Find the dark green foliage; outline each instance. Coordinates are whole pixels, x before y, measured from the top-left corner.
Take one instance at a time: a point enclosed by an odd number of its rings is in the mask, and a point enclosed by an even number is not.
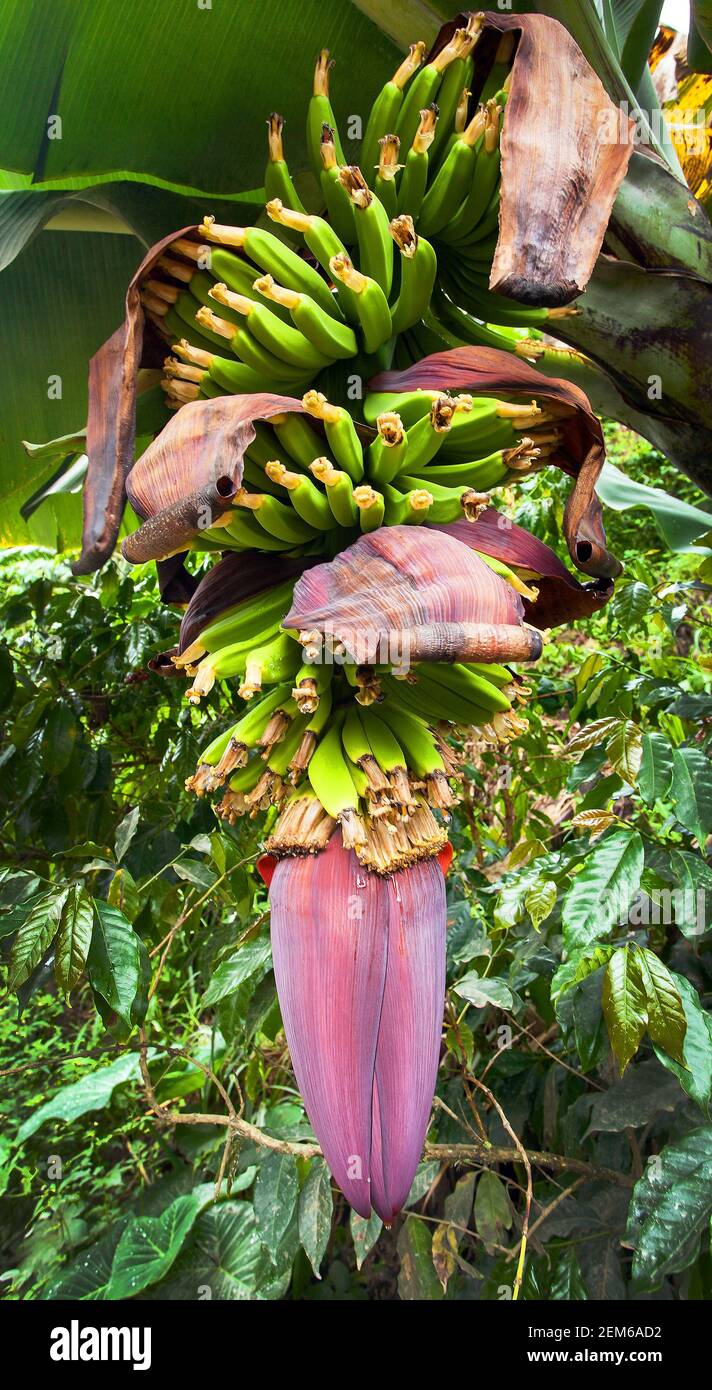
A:
[[[226,1129],[215,1124],[156,1126],[140,1067],[141,1025],[147,1028],[146,1064],[155,1102],[184,1114],[226,1115],[226,1101],[267,1136],[307,1144],[313,1140],[291,1073],[272,976],[263,886],[254,872],[260,829],[250,820],[229,831],[182,788],[198,751],[238,702],[227,685],[212,692],[204,712],[185,708],[182,683],[145,674],[149,657],[174,643],[178,616],[160,608],[153,579],[112,566],[91,583],[72,582],[64,565],[41,556],[5,559],[0,694],[4,724],[0,945],[21,1005],[8,995],[0,1027],[2,1066],[3,1259],[10,1298],[502,1299],[512,1297],[520,1248],[526,1175],[510,1131],[534,1154],[532,1213],[520,1299],[709,1298],[712,1051],[708,757],[710,604],[701,555],[670,554],[645,510],[613,514],[611,529],[627,567],[616,604],[576,630],[555,633],[533,682],[529,729],[504,755],[468,747],[467,781],[450,829],[457,854],[449,880],[448,999],[432,1143],[475,1146],[455,1164],[425,1155],[405,1215],[391,1233],[350,1214],[320,1159],[274,1151],[238,1136],[225,1156]],[[544,474],[519,491],[514,515],[556,544],[563,491]],[[482,1161],[482,1132],[496,1151]],[[221,1199],[211,1199],[221,1169]]]

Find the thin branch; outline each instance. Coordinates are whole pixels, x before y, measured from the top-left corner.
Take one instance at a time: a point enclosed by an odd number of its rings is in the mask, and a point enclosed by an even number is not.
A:
[[[473,1077],[474,1084],[486,1095],[498,1114],[503,1126],[512,1139],[526,1171],[526,1195],[519,1258],[512,1293],[512,1301],[516,1301],[522,1284],[526,1255],[528,1233],[533,1193],[533,1184],[530,1158],[507,1118],[505,1113],[493,1094],[484,1083]]]

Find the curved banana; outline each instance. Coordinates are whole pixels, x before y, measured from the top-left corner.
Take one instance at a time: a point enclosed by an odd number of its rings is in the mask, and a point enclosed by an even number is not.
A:
[[[310,389],[301,400],[306,411],[315,418],[323,422],[327,439],[335,460],[354,482],[358,483],[364,474],[364,462],[362,445],[350,414],[345,408],[331,404],[322,393]]]
[[[279,462],[275,461],[268,464],[265,471],[270,480],[289,491],[289,499],[296,513],[304,522],[318,530],[327,531],[334,527],[334,518],[327,497],[320,491],[306,474],[293,472],[287,469]]]
[[[387,298],[390,294],[393,276],[393,246],[389,231],[389,215],[379,198],[372,192],[358,166],[345,166],[338,171],[341,182],[353,204],[359,251],[359,264],[363,274],[377,281]]]
[[[359,525],[359,510],[353,499],[353,481],[345,471],[335,469],[329,460],[322,457],[313,461],[309,468],[313,475],[325,488],[326,498],[334,520],[339,526],[351,528]]]
[[[223,545],[233,543],[232,548],[248,550],[282,551],[292,549],[296,543],[275,537],[261,526],[252,513],[234,510],[228,524],[219,533],[224,537]]]
[[[320,370],[332,360],[326,355],[316,350],[305,335],[291,325],[284,324],[267,306],[231,291],[224,284],[216,283],[210,291],[210,297],[220,304],[225,305],[245,316],[251,335],[278,359],[305,371]]]
[[[399,66],[390,81],[384,85],[371,108],[361,147],[361,166],[369,176],[378,163],[379,153],[379,141],[386,134],[394,130],[403,100],[403,89],[420,66],[426,50],[426,45],[423,41],[410,45],[408,54]]]
[[[268,494],[252,494],[241,488],[235,495],[233,502],[237,507],[246,509],[253,514],[266,533],[288,545],[298,545],[314,539],[319,533],[300,518],[291,506]]]
[[[355,300],[366,351],[368,354],[375,353],[392,335],[392,328],[389,304],[384,291],[376,280],[356,270],[349,258],[342,254],[331,257],[330,268],[333,276],[339,283],[343,284],[355,294]]]
[[[420,111],[420,121],[411,147],[407,154],[397,196],[398,211],[409,215],[412,219],[417,220],[426,190],[429,170],[430,152],[435,140],[439,119],[438,107],[434,104]]]
[[[281,631],[271,642],[250,651],[244,667],[245,675],[238,692],[243,699],[248,700],[260,689],[264,683],[270,684],[283,681],[287,678],[293,676],[298,669],[301,661],[301,650],[298,642],[290,635]]]
[[[347,254],[345,242],[334,226],[324,218],[294,211],[279,199],[271,199],[266,206],[267,215],[279,225],[297,231],[303,236],[305,244],[322,267],[328,274],[331,257],[335,255]],[[350,322],[359,324],[354,294],[342,283],[338,290],[338,306]],[[347,200],[349,216],[354,217],[348,198],[339,181],[340,194]],[[349,245],[356,241],[355,226],[352,236],[345,238]]]
[[[474,164],[469,192],[451,217],[447,225],[443,224],[440,229],[441,238],[448,243],[456,244],[467,239],[473,232],[486,210],[494,192],[500,173],[500,140],[502,107],[492,98],[484,106],[484,131]]]
[[[318,180],[321,168],[320,150],[321,132],[324,123],[328,123],[333,130],[338,160],[341,165],[345,162],[343,150],[339,138],[329,92],[329,75],[333,64],[328,49],[324,49],[319,53],[316,63],[313,82],[313,92],[308,106],[306,134],[307,148],[314,175]]]
[[[437,256],[431,244],[420,235],[416,235],[412,218],[405,213],[390,222],[390,232],[400,252],[400,286],[398,298],[391,311],[392,328],[393,334],[399,334],[416,324],[428,309],[437,273]]]
[[[339,310],[334,297],[325,281],[316,269],[273,234],[257,226],[234,227],[217,224],[213,217],[205,217],[199,230],[202,236],[209,242],[244,250],[252,261],[264,271],[272,274],[286,287],[308,294],[328,312],[338,317]]]
[[[290,456],[294,463],[303,469],[308,468],[311,462],[322,452],[323,441],[307,420],[301,415],[295,412],[286,412],[283,414],[273,415],[270,422],[275,436],[279,444]]]
[[[480,504],[480,508],[486,504],[487,499],[482,500],[482,495],[473,491],[471,487],[445,487],[431,481],[429,477],[411,477],[403,474],[397,478],[397,488],[403,493],[415,490],[426,490],[431,499],[427,520],[435,524],[444,525],[464,518],[468,511]]]
[[[425,679],[445,688],[453,695],[493,713],[510,711],[511,702],[503,691],[485,677],[479,674],[466,665],[455,663],[422,663],[415,669],[419,679]]]
[[[453,217],[470,191],[477,161],[474,148],[484,136],[487,118],[484,112],[478,111],[462,133],[455,140],[424,198],[418,221],[419,230],[426,235],[436,234],[450,225]]]
[[[417,73],[403,101],[396,126],[396,131],[404,148],[410,148],[418,126],[420,110],[435,101],[445,70],[456,60],[468,56],[474,46],[481,23],[479,16],[471,16],[468,27],[456,30],[448,44],[426,65]]]
[[[276,624],[291,604],[295,582],[291,580],[256,594],[224,611],[219,617],[201,630],[198,637],[175,661],[176,666],[191,664],[205,652],[216,651],[219,647],[251,637],[263,631],[265,626],[273,619]]]
[[[327,813],[341,825],[344,848],[354,848],[365,843],[365,830],[358,814],[358,795],[344,757],[341,740],[341,718],[336,717],[319,743],[309,763],[308,774],[310,785]]]
[[[288,309],[294,325],[308,340],[314,348],[326,358],[337,359],[353,357],[358,352],[358,345],[354,332],[349,326],[328,315],[309,296],[279,286],[269,274],[254,281],[254,288],[266,298]]]

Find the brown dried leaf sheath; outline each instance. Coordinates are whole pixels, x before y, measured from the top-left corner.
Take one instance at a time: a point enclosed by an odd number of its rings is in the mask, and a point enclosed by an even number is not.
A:
[[[483,34],[474,51],[475,70],[471,98],[476,101],[501,34],[511,32],[518,37],[501,140],[502,166],[499,238],[490,276],[490,289],[526,304],[554,307],[569,303],[583,291],[593,271],[619,186],[623,180],[633,149],[634,121],[617,111],[598,77],[563,24],[545,15],[490,12],[483,15]],[[468,12],[459,15],[440,31],[432,52],[440,51],[455,28],[466,22]]]
[[[494,397],[536,399],[549,410],[563,410],[563,417],[556,423],[563,436],[560,450],[551,456],[551,462],[576,479],[567,501],[564,518],[564,533],[571,558],[578,569],[593,577],[611,579],[621,573],[621,565],[606,549],[601,506],[594,490],[605,456],[602,428],[584,392],[574,385],[559,379],[543,377],[528,364],[505,352],[485,347],[465,347],[434,354],[402,372],[382,372],[368,383],[371,390],[386,392],[408,392],[416,389],[467,392]]]
[[[448,535],[418,527],[393,526],[363,536],[333,560],[310,569],[296,582],[293,605],[283,624],[286,628],[324,634],[344,646],[350,658],[359,663],[473,660],[493,661],[536,659],[542,647],[538,634],[522,625],[523,604],[519,596],[477,556]]]
[[[170,234],[149,250],[129,284],[126,296],[124,322],[91,359],[89,370],[87,437],[88,471],[83,490],[84,519],[81,553],[72,570],[77,574],[89,574],[102,566],[110,556],[116,543],[125,501],[125,480],[133,461],[135,428],[136,379],[143,352],[145,318],[139,295],[139,285],[160,256],[178,236],[197,240],[197,226],[192,226]]]

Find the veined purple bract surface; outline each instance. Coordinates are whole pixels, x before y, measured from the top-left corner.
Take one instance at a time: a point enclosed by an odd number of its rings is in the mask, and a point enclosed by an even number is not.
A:
[[[425,1139],[437,1074],[445,983],[445,881],[437,858],[424,861],[385,879],[363,870],[353,852],[344,850],[338,833],[324,852],[312,858],[286,858],[277,865],[270,887],[271,925],[275,976],[295,1074],[311,1121],[333,1175],[356,1212],[367,1218],[372,1208],[389,1224],[407,1199]]]

